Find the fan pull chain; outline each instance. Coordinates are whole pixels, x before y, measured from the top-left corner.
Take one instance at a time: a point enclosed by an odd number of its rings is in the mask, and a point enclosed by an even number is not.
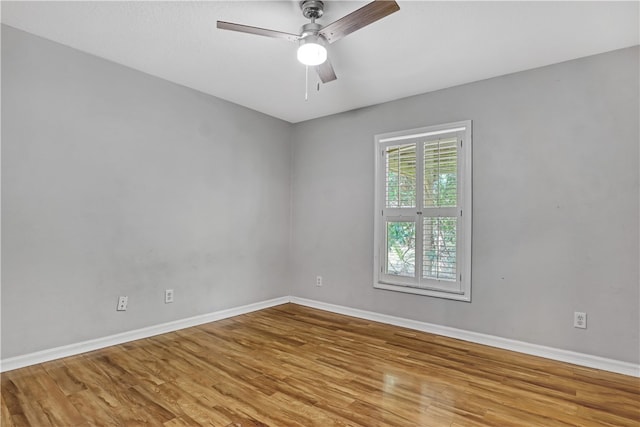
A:
[[[305,101],[308,101],[308,67],[309,66],[305,65]]]

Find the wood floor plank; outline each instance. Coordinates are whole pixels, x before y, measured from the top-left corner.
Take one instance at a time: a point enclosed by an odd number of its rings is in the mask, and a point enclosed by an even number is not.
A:
[[[61,390],[67,396],[87,389],[85,385],[75,377],[74,373],[69,370],[68,366],[63,363],[58,364],[51,364],[53,365],[43,364],[43,368]]]
[[[0,408],[0,426],[7,427],[14,427],[16,424],[13,419],[13,417],[9,410],[8,405],[5,401],[4,395],[0,397],[1,401]]]
[[[640,427],[640,379],[586,368],[295,305],[286,304],[260,311],[1,374],[1,426],[35,426],[123,426],[150,425],[167,427],[196,426],[235,427],[328,426],[372,427],[376,426],[481,427],[493,426],[590,427],[601,426]]]
[[[69,401],[83,418],[89,421],[90,425],[114,426],[120,426],[126,424],[121,415],[124,411],[119,411],[115,408],[111,407],[97,396],[90,390],[86,389],[73,393],[68,396]]]

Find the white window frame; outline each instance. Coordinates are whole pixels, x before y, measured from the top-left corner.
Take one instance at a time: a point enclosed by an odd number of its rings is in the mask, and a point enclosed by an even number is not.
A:
[[[471,302],[471,241],[472,211],[472,120],[456,122],[414,129],[375,135],[375,200],[374,223],[374,287],[380,289]],[[422,174],[424,161],[422,155],[424,144],[420,149],[420,143],[439,135],[456,133],[458,140],[457,172],[458,176],[457,187],[457,208],[437,208],[447,212],[446,217],[453,214],[457,216],[457,247],[456,255],[457,281],[420,278],[422,259],[422,237],[418,238],[423,222],[422,195],[417,195],[424,191],[419,183],[424,178],[420,177],[416,185],[416,208],[386,208],[386,162],[385,155],[387,146],[415,143],[417,148],[416,177]],[[386,257],[386,224],[389,219],[397,220],[414,221],[416,225],[416,268],[415,277],[398,276],[385,273]]]

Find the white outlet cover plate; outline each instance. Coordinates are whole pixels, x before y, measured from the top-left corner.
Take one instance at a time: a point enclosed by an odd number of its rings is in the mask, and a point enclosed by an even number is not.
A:
[[[586,329],[587,327],[587,314],[584,312],[574,312],[574,327],[579,328]]]
[[[126,311],[128,302],[128,297],[126,296],[120,296],[118,300],[117,311]]]
[[[165,303],[172,303],[174,300],[174,291],[171,289],[167,289],[169,290],[165,290]]]

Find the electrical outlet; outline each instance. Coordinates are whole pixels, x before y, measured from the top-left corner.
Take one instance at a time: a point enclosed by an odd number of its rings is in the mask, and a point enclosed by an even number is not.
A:
[[[128,302],[128,296],[120,296],[118,300],[117,309],[117,311],[126,311]]]
[[[322,276],[317,276],[316,279],[316,286],[323,286]]]
[[[172,303],[174,302],[174,290],[172,289],[168,289],[166,290],[165,291],[165,304]]]
[[[587,327],[587,313],[583,312],[574,312],[574,326],[575,328],[579,328],[586,329]]]

